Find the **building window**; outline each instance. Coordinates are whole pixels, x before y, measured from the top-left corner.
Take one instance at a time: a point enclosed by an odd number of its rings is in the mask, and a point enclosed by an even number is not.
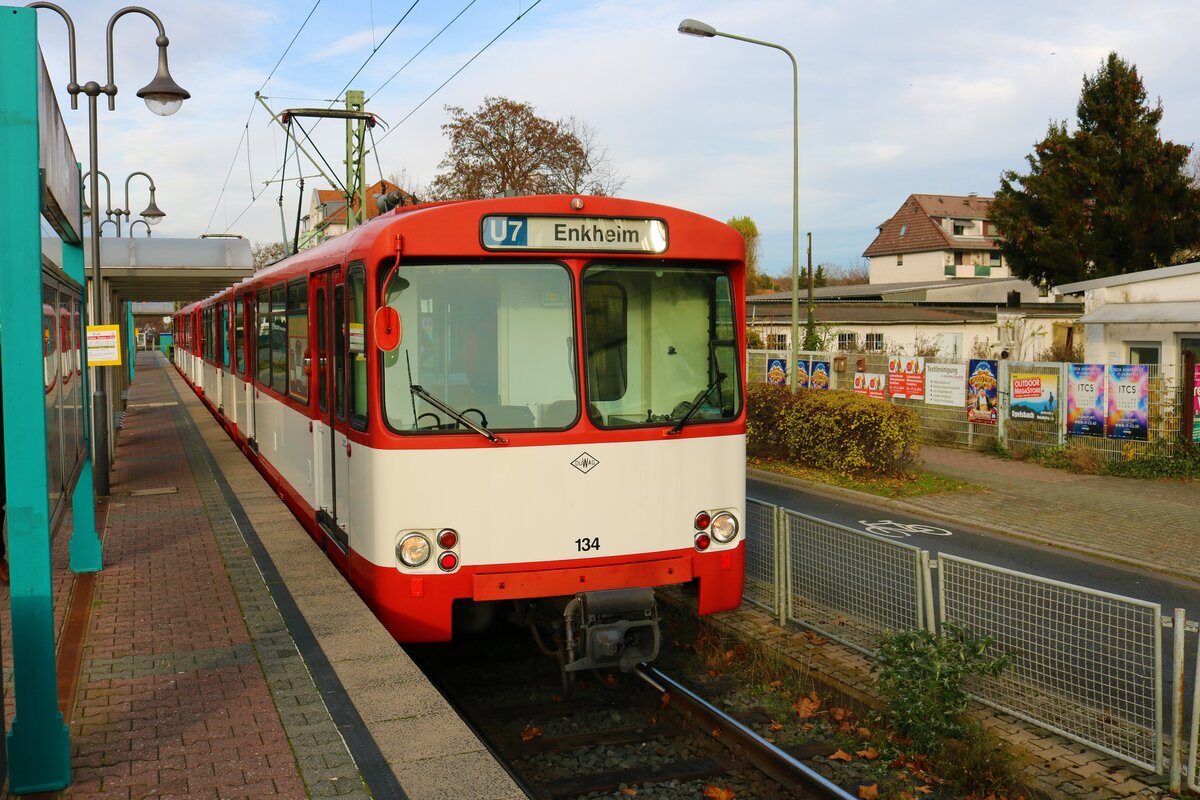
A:
[[[953,223],[953,235],[958,236],[963,236],[967,234],[969,226],[964,223],[957,221]]]
[[[1000,251],[993,251],[989,253],[989,265],[993,267],[998,267],[1002,266],[1001,255]]]
[[[853,351],[857,349],[857,333],[849,332],[851,333],[838,333],[838,351]]]
[[[786,350],[788,346],[787,341],[787,335],[780,333],[768,333],[765,338],[765,347],[769,350]]]
[[[903,266],[904,260],[904,258],[902,254],[898,254],[897,257],[897,265],[898,267]]]
[[[902,224],[899,233],[899,237],[904,237],[906,234],[908,226],[906,222],[905,224]]]
[[[1137,364],[1158,365],[1160,361],[1161,342],[1128,342],[1129,364]]]
[[[882,352],[884,347],[884,335],[881,333],[867,333],[865,336],[865,344],[867,352]]]

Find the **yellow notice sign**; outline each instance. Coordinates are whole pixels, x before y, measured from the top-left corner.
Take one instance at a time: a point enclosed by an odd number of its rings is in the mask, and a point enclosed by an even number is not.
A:
[[[88,325],[86,331],[87,367],[118,365],[122,364],[119,331],[119,325]]]

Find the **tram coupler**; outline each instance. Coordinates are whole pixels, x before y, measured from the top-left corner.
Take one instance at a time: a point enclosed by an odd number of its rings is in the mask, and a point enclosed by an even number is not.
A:
[[[587,669],[617,666],[622,672],[631,672],[639,663],[652,661],[657,657],[660,645],[660,634],[655,594],[653,588],[629,588],[577,593],[566,605],[563,612],[565,630],[566,656],[563,673]]]

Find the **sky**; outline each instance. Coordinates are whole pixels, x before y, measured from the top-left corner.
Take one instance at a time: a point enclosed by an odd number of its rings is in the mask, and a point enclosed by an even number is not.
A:
[[[1150,98],[1163,104],[1162,137],[1190,146],[1200,141],[1200,104],[1195,102],[1195,76],[1200,73],[1200,4],[1193,0],[1008,2],[982,5],[918,0],[740,0],[398,0],[149,0],[166,27],[171,75],[193,95],[173,117],[156,117],[135,94],[155,73],[154,25],[140,14],[125,15],[114,25],[115,112],[99,103],[99,167],[113,179],[113,207],[125,207],[125,178],[138,170],[152,174],[164,218],[153,235],[241,234],[256,244],[277,241],[296,224],[299,168],[306,177],[302,214],[314,187],[328,188],[310,163],[283,162],[285,134],[254,96],[260,90],[272,110],[338,105],[345,87],[366,91],[368,108],[382,120],[368,161],[367,182],[400,173],[418,188],[434,180],[445,152],[446,105],[475,110],[491,95],[527,102],[546,119],[577,117],[592,127],[624,185],[620,195],[682,207],[722,220],[749,215],[760,229],[760,264],[769,275],[789,274],[792,260],[792,69],[783,51],[737,40],[683,36],[676,29],[683,18],[699,19],[724,32],[788,47],[798,60],[800,260],[803,264],[806,232],[813,233],[813,262],[856,266],[881,225],[911,193],[992,195],[1004,169],[1024,170],[1025,158],[1053,121],[1073,122],[1082,82],[1112,50],[1137,66]],[[87,164],[87,98],[70,110],[66,27],[52,11],[39,13],[39,39],[79,161]],[[59,0],[77,25],[78,82],[105,81],[105,27],[121,3]],[[308,120],[312,142],[340,177],[344,172],[344,122]],[[128,186],[135,217],[150,199],[145,179],[134,176]]]

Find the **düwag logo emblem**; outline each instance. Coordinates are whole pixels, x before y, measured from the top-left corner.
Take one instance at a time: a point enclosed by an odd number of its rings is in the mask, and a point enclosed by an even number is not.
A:
[[[586,474],[600,463],[597,459],[586,452],[584,452],[570,463],[582,473]]]

